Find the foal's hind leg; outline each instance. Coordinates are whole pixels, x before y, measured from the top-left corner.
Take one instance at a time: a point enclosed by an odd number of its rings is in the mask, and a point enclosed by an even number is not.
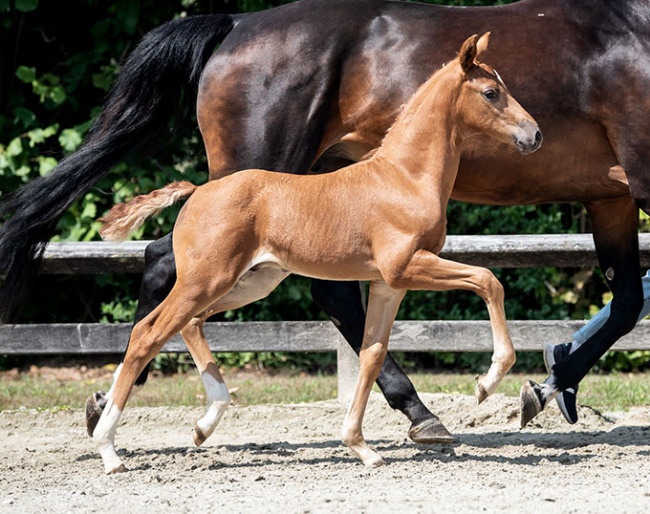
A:
[[[486,303],[492,328],[493,344],[492,363],[486,375],[478,377],[475,393],[479,404],[493,393],[502,379],[515,363],[515,352],[510,337],[505,314],[503,288],[492,272],[485,268],[472,266],[443,259],[430,252],[419,250],[400,273],[392,273],[393,280],[390,285],[397,288],[420,290],[432,290],[443,291],[457,289],[473,291],[482,297]]]
[[[172,244],[172,233],[150,243],[145,250],[145,266],[138,303],[138,307],[136,311],[133,326],[143,319],[149,314],[164,300],[171,290],[176,280],[176,270]],[[103,391],[97,391],[86,400],[86,420],[87,432],[91,436],[105,406],[107,401],[107,393]],[[148,363],[136,381],[135,386],[142,386],[146,381],[150,364]],[[122,356],[122,362],[126,352]]]
[[[194,319],[180,332],[200,372],[206,391],[208,409],[205,415],[197,422],[193,432],[194,443],[198,446],[204,442],[215,430],[221,418],[230,404],[230,395],[220,372],[211,352],[203,330],[205,319],[210,316],[228,310],[234,310],[254,302],[268,296],[288,274],[280,268],[272,265],[257,267],[245,273],[231,290],[211,306],[199,317]]]
[[[211,352],[203,330],[205,318],[195,318],[181,330],[181,335],[186,343],[201,376],[206,392],[206,401],[208,408],[206,414],[198,420],[193,430],[193,439],[196,446],[200,446],[214,431],[230,404],[231,399],[228,389]]]
[[[385,284],[372,282],[370,288],[366,326],[363,342],[359,356],[360,360],[360,369],[353,397],[348,409],[342,429],[342,440],[362,461],[367,466],[377,466],[385,464],[383,459],[373,450],[368,446],[363,436],[362,429],[363,418],[372,387],[380,372],[387,352],[389,336],[401,301],[406,291],[392,289]]]
[[[115,433],[126,402],[137,378],[147,364],[160,350],[167,340],[186,326],[196,314],[205,310],[214,300],[209,300],[224,294],[232,287],[232,283],[212,287],[211,291],[205,291],[205,284],[187,286],[179,280],[167,298],[149,315],[134,327],[123,363],[113,386],[109,392],[106,405],[93,432],[93,438],[100,454],[107,474],[127,470],[115,451],[114,442]]]

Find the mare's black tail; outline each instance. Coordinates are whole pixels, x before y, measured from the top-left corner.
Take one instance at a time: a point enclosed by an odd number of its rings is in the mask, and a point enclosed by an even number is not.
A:
[[[165,130],[173,116],[187,115],[190,99],[186,98],[185,113],[181,108],[179,100],[184,92],[191,98],[195,96],[201,71],[217,45],[234,27],[233,17],[226,15],[207,15],[189,17],[168,22],[148,33],[125,61],[99,115],[80,149],[62,160],[52,172],[27,184],[4,200],[0,208],[0,218],[11,216],[0,226],[0,322],[7,323],[14,320],[36,272],[46,244],[53,232],[59,219],[71,204],[84,194],[118,162],[134,150],[143,150]]]

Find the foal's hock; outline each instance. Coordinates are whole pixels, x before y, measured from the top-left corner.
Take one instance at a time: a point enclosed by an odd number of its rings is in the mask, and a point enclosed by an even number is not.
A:
[[[187,182],[176,183],[112,209],[104,219],[103,238],[120,239],[150,216],[176,200],[190,197],[181,211],[174,230],[174,252],[177,268],[177,282],[167,298],[134,328],[128,350],[93,433],[108,474],[126,469],[114,450],[114,436],[119,419],[137,376],[170,337],[180,331],[199,367],[210,394],[208,413],[196,424],[194,440],[198,445],[213,432],[228,404],[229,397],[200,328],[207,316],[244,305],[269,294],[289,273],[332,280],[369,280],[370,290],[358,383],[342,428],[342,440],[369,466],[383,464],[381,457],[367,446],[362,434],[362,420],[370,391],[383,363],[394,318],[407,289],[443,290],[462,289],[477,292],[486,302],[493,330],[494,354],[489,371],[477,381],[476,393],[479,403],[492,393],[516,360],[506,323],[501,285],[489,270],[441,259],[438,255],[444,244],[446,232],[446,209],[457,174],[463,140],[479,134],[489,136],[523,153],[534,152],[541,144],[541,134],[535,121],[510,94],[498,74],[481,60],[487,49],[489,34],[471,37],[464,42],[457,57],[437,72],[411,97],[377,151],[369,159],[330,174],[300,176],[249,169],[199,187]]]

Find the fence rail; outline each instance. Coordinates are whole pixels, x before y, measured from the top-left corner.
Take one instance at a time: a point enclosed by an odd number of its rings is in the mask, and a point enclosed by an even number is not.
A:
[[[493,268],[577,267],[594,266],[598,264],[591,234],[564,235],[560,234],[542,235],[469,236],[449,236],[440,256],[461,262]],[[141,273],[144,266],[144,249],[150,241],[133,241],[120,243],[98,242],[50,243],[46,248],[40,271],[43,274],[90,274],[113,273]],[[650,267],[650,234],[639,234],[641,266]]]
[[[260,351],[307,352],[338,352],[339,397],[347,398],[353,387],[358,361],[331,322],[250,322],[246,323],[206,323],[206,335],[213,351],[227,352]],[[441,256],[461,262],[493,268],[584,267],[598,265],[591,234],[573,235],[455,236],[449,236]],[[0,325],[0,354],[110,354],[123,352],[128,338],[131,324],[41,324],[37,325]],[[149,241],[118,243],[50,243],[45,250],[40,274],[54,274],[142,273],[144,264],[144,250]],[[491,351],[491,333],[488,321],[432,321],[397,321],[393,330],[390,347],[394,351]],[[572,333],[584,324],[580,321],[550,321],[529,320],[508,322],[517,351],[540,351],[546,341],[560,342],[569,339]],[[636,329],[616,343],[614,350],[650,350],[650,322],[641,322]],[[640,234],[641,266],[650,267],[650,234]],[[181,337],[177,336],[165,345],[163,352],[187,352]]]

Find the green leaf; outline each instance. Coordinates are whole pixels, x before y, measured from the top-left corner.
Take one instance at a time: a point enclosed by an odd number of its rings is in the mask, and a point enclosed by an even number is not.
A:
[[[13,113],[15,118],[14,123],[20,122],[26,127],[31,126],[35,122],[36,118],[35,114],[30,110],[23,107],[18,107],[13,110]]]
[[[108,91],[110,87],[115,79],[114,73],[103,72],[103,73],[92,74],[92,81],[94,86],[104,91]]]
[[[14,171],[14,175],[18,177],[25,177],[29,175],[31,171],[31,169],[27,166],[23,165],[18,168]]]
[[[60,77],[51,73],[45,73],[41,78],[41,82],[45,84],[45,83],[50,85],[55,86],[59,84],[61,80]]]
[[[85,203],[83,210],[81,214],[81,218],[90,218],[94,219],[97,215],[97,208],[95,204],[93,203],[87,203],[86,205]]]
[[[1,144],[0,146],[0,175],[4,175],[4,170],[10,167],[10,162],[6,155],[6,152],[2,146]]]
[[[30,147],[34,147],[38,144],[43,143],[46,139],[55,135],[58,129],[58,125],[54,124],[44,129],[39,128],[31,130],[27,133],[27,135],[30,141],[29,143]]]
[[[19,137],[13,139],[9,144],[6,151],[7,155],[11,157],[15,157],[20,155],[23,151],[22,141]]]
[[[38,157],[39,167],[39,174],[42,176],[46,175],[49,171],[53,169],[58,163],[56,159],[52,157]]]
[[[73,151],[77,149],[82,142],[82,136],[77,130],[73,129],[64,129],[59,137],[59,142],[62,147],[67,151]]]
[[[62,104],[66,99],[66,93],[62,86],[56,86],[51,89],[49,96],[52,101],[57,105]]]
[[[36,80],[36,72],[35,68],[24,66],[20,66],[16,72],[16,75],[22,82],[30,84]]]
[[[28,12],[36,10],[39,4],[39,0],[15,0],[15,7],[17,11],[24,12]]]

